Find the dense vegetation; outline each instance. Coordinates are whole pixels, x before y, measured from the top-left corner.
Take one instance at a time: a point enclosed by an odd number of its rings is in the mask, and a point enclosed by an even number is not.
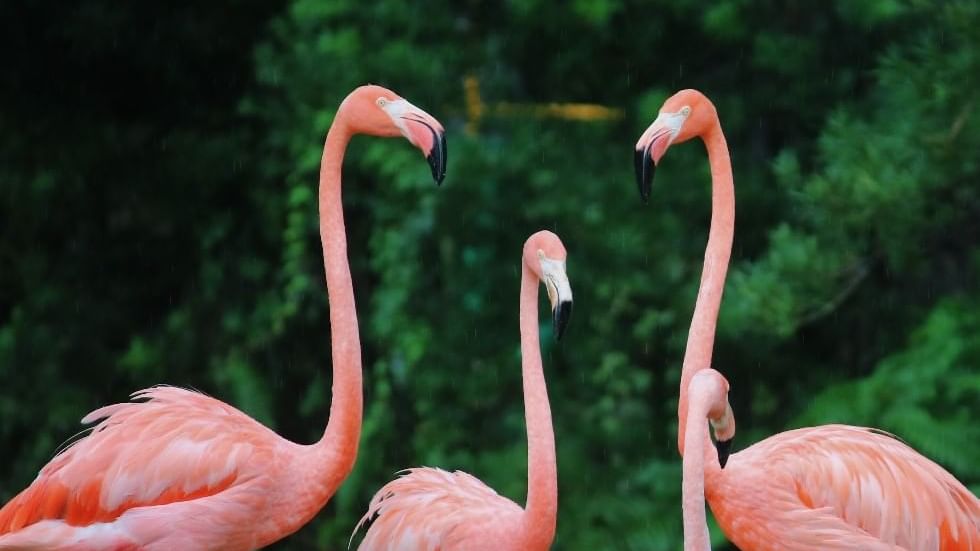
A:
[[[553,228],[566,243],[577,311],[563,342],[542,339],[559,449],[560,509],[556,550],[677,549],[680,541],[680,468],[675,446],[677,380],[700,267],[710,208],[707,163],[700,145],[675,146],[659,169],[650,205],[641,204],[632,179],[632,145],[670,92],[699,87],[717,104],[732,152],[738,203],[733,267],[722,310],[714,365],[729,377],[739,428],[736,449],[786,428],[828,422],[872,425],[894,432],[980,492],[980,189],[980,3],[889,0],[857,2],[631,1],[414,2],[335,0],[148,5],[97,0],[81,3],[5,1],[0,42],[6,55],[0,90],[0,426],[0,501],[25,486],[87,411],[161,381],[201,389],[234,404],[294,440],[310,442],[322,432],[329,403],[329,335],[316,221],[315,185],[322,139],[339,101],[357,84],[376,81],[397,91],[447,124],[450,155],[446,182],[437,190],[417,152],[400,140],[357,139],[347,154],[345,204],[365,358],[366,405],[361,454],[352,477],[315,521],[275,549],[342,549],[372,493],[402,467],[422,464],[467,470],[518,502],[524,499],[526,468],[518,350],[517,301],[520,245],[535,229]],[[470,75],[486,103],[592,102],[623,110],[619,119],[580,122],[517,108],[468,121],[463,83]]]

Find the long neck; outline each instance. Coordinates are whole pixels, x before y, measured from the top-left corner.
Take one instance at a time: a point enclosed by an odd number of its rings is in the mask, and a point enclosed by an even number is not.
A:
[[[555,444],[551,413],[543,370],[539,342],[538,313],[538,294],[539,280],[525,264],[522,273],[520,296],[520,326],[523,386],[528,444],[528,492],[524,518],[524,524],[528,549],[546,549],[550,547],[555,533],[557,513],[557,469]]]
[[[321,162],[318,198],[319,204],[320,230],[330,314],[332,360],[333,371],[332,398],[328,422],[322,438],[316,445],[328,471],[323,475],[330,479],[327,485],[331,494],[352,469],[357,454],[363,407],[361,350],[352,280],[348,261],[345,229],[341,196],[341,164],[351,135],[341,107],[328,133]]]
[[[707,430],[706,414],[707,410],[702,400],[696,400],[690,404],[690,422],[685,428],[688,444],[687,452],[683,456],[682,498],[684,551],[710,551],[710,542],[706,520],[704,487],[705,479],[706,445],[710,440]]]
[[[678,410],[678,446],[680,453],[684,454],[688,388],[691,378],[699,370],[710,367],[717,320],[730,258],[734,231],[734,186],[729,151],[718,120],[703,138],[707,149],[712,179],[712,214],[700,285],[686,347],[681,376]]]
[[[322,156],[318,197],[321,237],[330,314],[332,362],[333,370],[332,397],[328,423],[321,439],[313,445],[294,448],[301,451],[287,470],[279,486],[279,497],[282,509],[281,514],[267,519],[254,545],[265,546],[305,525],[325,504],[352,470],[357,453],[362,415],[362,380],[360,346],[352,281],[347,256],[345,230],[341,199],[341,167],[346,147],[352,135],[347,124],[342,104],[328,133]]]

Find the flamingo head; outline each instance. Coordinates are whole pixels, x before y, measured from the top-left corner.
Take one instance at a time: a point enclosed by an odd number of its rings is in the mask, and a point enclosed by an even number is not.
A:
[[[729,383],[718,371],[709,368],[697,372],[691,380],[690,387],[693,392],[703,394],[704,398],[709,405],[708,414],[708,420],[715,437],[714,443],[717,451],[720,467],[724,468],[730,455],[731,445],[735,432],[735,418],[728,397]]]
[[[553,325],[556,340],[560,340],[564,333],[572,312],[572,293],[566,273],[566,261],[567,253],[559,237],[548,230],[542,230],[530,236],[524,245],[523,254],[523,262],[540,281],[544,283],[547,290],[552,309]]]
[[[351,109],[355,114],[349,118],[352,132],[382,137],[394,137],[403,136],[412,144],[421,150],[430,165],[433,177],[437,184],[441,184],[446,172],[447,151],[444,128],[435,118],[388,89],[375,85],[363,85],[351,92],[343,102],[342,109]]]
[[[648,201],[656,166],[670,145],[683,142],[697,136],[703,136],[713,125],[717,118],[715,108],[709,99],[696,90],[686,89],[678,92],[666,100],[657,117],[641,136],[635,147],[635,168],[637,181],[642,200]]]

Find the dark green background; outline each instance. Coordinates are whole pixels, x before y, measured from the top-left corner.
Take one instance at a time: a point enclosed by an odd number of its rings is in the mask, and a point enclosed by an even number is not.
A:
[[[681,535],[679,459],[675,449],[677,381],[709,223],[709,176],[702,146],[674,146],[660,166],[649,206],[641,204],[632,176],[632,146],[669,93],[695,86],[715,101],[731,148],[738,199],[733,263],[721,315],[714,365],[729,378],[739,430],[736,449],[786,428],[829,422],[873,425],[893,432],[980,491],[980,186],[980,3],[907,0],[829,1],[620,1],[432,2],[309,0],[212,3],[10,2],[0,6],[0,398],[0,500],[22,489],[91,409],[158,382],[199,388],[232,403],[295,441],[312,442],[324,428],[330,389],[328,320],[316,223],[316,174],[323,138],[340,100],[355,86],[370,81],[389,86],[441,120],[447,127],[450,160],[445,184],[437,190],[419,153],[401,140],[356,139],[345,164],[345,205],[366,369],[364,434],[356,471],[315,521],[275,548],[341,550],[374,491],[403,466],[427,465],[464,469],[520,503],[525,498],[526,454],[519,367],[517,312],[521,243],[536,229],[551,228],[564,239],[576,306],[566,339],[556,346],[542,312],[543,347],[559,452],[560,504],[556,550],[678,549]],[[464,76],[477,77],[486,103],[590,102],[625,110],[620,121],[586,122],[530,117],[486,117],[472,136],[465,132]]]

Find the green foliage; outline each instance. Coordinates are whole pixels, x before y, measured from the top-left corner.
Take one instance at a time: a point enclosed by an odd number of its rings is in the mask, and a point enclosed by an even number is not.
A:
[[[951,299],[938,305],[914,332],[906,348],[883,359],[874,373],[866,378],[830,386],[817,396],[799,420],[800,425],[820,424],[836,422],[879,427],[889,427],[914,447],[968,480],[976,481],[980,476],[980,466],[974,458],[980,457],[980,430],[972,420],[978,414],[977,405],[980,401],[980,376],[974,366],[980,361],[980,343],[975,335],[980,331],[980,315],[974,302]]]
[[[714,363],[730,379],[742,444],[799,424],[834,422],[873,425],[896,433],[976,489],[980,482],[977,418],[980,356],[978,195],[980,10],[975,3],[884,0],[809,5],[780,2],[589,2],[425,3],[296,0],[234,8],[202,6],[166,10],[91,1],[52,22],[38,3],[4,5],[23,27],[5,36],[7,51],[31,51],[11,65],[0,91],[0,432],[7,460],[0,475],[0,500],[25,486],[88,410],[160,382],[200,388],[237,406],[293,440],[310,443],[322,433],[330,398],[328,313],[317,232],[316,179],[323,139],[340,100],[356,85],[373,81],[393,88],[447,125],[450,163],[443,187],[433,187],[424,160],[402,140],[355,139],[344,166],[344,204],[364,354],[366,407],[360,457],[353,474],[319,517],[276,549],[342,549],[373,492],[402,468],[420,464],[467,470],[519,503],[526,492],[526,450],[520,376],[517,309],[521,244],[536,229],[554,229],[565,241],[576,307],[567,338],[556,345],[542,312],[542,342],[558,444],[561,505],[556,549],[662,549],[680,546],[680,474],[675,425],[677,381],[702,258],[709,213],[707,165],[700,145],[675,146],[659,168],[651,205],[641,205],[632,180],[631,147],[667,95],[679,87],[699,87],[717,104],[732,152],[738,198],[737,237]],[[468,134],[462,79],[475,76],[485,103],[593,102],[624,110],[624,120],[593,122],[489,114]]]

